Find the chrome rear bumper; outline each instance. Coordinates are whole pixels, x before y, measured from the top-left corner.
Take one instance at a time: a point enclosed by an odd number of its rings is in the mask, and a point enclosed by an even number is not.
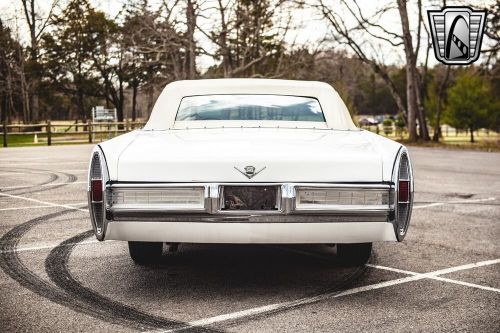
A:
[[[162,222],[162,223],[142,221],[138,222],[130,221],[128,222],[110,222],[107,228],[105,239],[110,240],[191,243],[228,243],[251,244],[307,244],[344,243],[359,243],[381,241],[396,241],[396,235],[392,224],[387,222],[357,222],[335,223],[316,223],[312,222],[302,223],[209,223],[189,222]]]
[[[394,205],[392,200],[386,205],[339,205],[327,210],[321,209],[297,209],[296,196],[298,188],[328,188],[366,190],[384,190],[390,192],[393,199],[394,184],[326,184],[294,183],[278,184],[244,183],[236,185],[249,186],[279,186],[276,210],[222,210],[221,194],[223,186],[236,184],[215,183],[163,184],[157,183],[151,184],[113,183],[106,186],[106,198],[105,239],[113,239],[139,241],[193,242],[212,243],[306,243],[395,241]],[[113,190],[140,189],[184,188],[203,188],[204,204],[195,209],[173,209],[159,206],[145,207],[138,205],[112,205]]]

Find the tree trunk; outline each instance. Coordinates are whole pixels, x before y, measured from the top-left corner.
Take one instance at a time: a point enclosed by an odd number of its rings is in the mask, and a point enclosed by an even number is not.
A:
[[[147,89],[147,110],[148,116],[150,115],[154,105],[154,86],[151,84],[149,84],[146,89]]]
[[[38,73],[31,73],[30,97],[30,105],[31,117],[30,117],[32,122],[38,122],[39,120],[39,102],[38,89],[39,81],[37,77]]]
[[[6,116],[8,105],[7,98],[8,97],[4,94],[1,95],[0,115],[0,120],[3,124],[6,120]]]
[[[192,79],[196,78],[196,43],[194,38],[194,34],[196,26],[196,7],[195,9],[196,1],[194,0],[187,0],[186,16],[187,26],[187,34],[188,52],[187,56],[188,60],[187,77],[188,79]]]
[[[123,109],[124,101],[124,90],[123,83],[120,79],[119,84],[119,99],[117,105],[116,104],[117,110],[117,117],[119,122],[123,122],[124,120],[124,107]]]
[[[416,66],[413,66],[415,80],[415,90],[417,106],[417,113],[419,122],[420,134],[421,139],[425,141],[429,141],[430,139],[426,120],[424,107],[423,106],[421,91],[420,86],[421,88],[421,83],[420,79],[416,70]]]
[[[137,114],[136,113],[136,105],[138,85],[135,81],[132,86],[132,113],[131,118],[132,116],[132,121],[136,121]]]
[[[23,122],[26,123],[30,122],[30,117],[29,96],[29,88],[27,85],[26,79],[25,77],[24,66],[22,66],[20,75],[21,77],[21,90],[22,98],[23,118]]]
[[[225,9],[223,5],[221,0],[218,1],[221,23],[221,31],[218,43],[221,49],[223,67],[224,73],[224,77],[227,78],[232,76],[232,60],[230,51],[227,42],[228,29],[225,14]]]
[[[406,67],[407,85],[406,83],[407,97],[407,110],[408,118],[407,123],[409,134],[409,141],[413,142],[417,140],[416,118],[417,104],[415,89],[411,67],[412,66],[408,65]]]
[[[28,117],[30,121],[37,122],[39,119],[39,108],[38,87],[39,83],[38,76],[38,44],[36,28],[37,30],[37,17],[35,7],[35,0],[21,0],[23,7],[26,21],[28,25],[30,37],[30,53],[29,57],[30,61],[30,70],[28,78],[29,82],[27,94],[27,101],[29,105],[28,112],[29,112]]]
[[[417,82],[415,64],[415,56],[412,43],[412,37],[410,32],[408,16],[406,5],[406,0],[397,0],[398,7],[400,14],[402,26],[406,60],[406,79],[407,83],[406,87],[407,93],[407,108],[408,118],[407,122],[409,134],[409,141],[413,142],[417,140],[416,121],[416,116],[418,111],[417,96],[416,90],[417,88]]]
[[[424,94],[424,86],[421,79],[420,74],[417,69],[417,62],[418,54],[420,49],[421,35],[421,30],[423,21],[422,12],[422,0],[417,0],[418,12],[418,19],[417,40],[417,44],[412,56],[412,65],[413,75],[415,79],[415,83],[414,83],[417,105],[417,113],[419,125],[419,130],[420,138],[426,141],[430,140],[425,114],[425,110],[423,106]],[[426,75],[428,54],[430,50],[428,46],[427,51],[426,60],[424,68],[424,75]]]
[[[470,142],[473,143],[474,143],[474,137],[473,130],[474,132],[474,127],[471,125],[469,129],[470,129]]]
[[[447,66],[446,73],[444,79],[442,80],[438,90],[438,93],[436,97],[436,102],[435,121],[433,139],[433,141],[438,142],[441,136],[441,130],[440,119],[442,107],[442,102],[444,95],[445,89],[447,85],[448,79],[450,74],[451,66]]]
[[[79,116],[87,118],[87,113],[85,112],[84,101],[84,97],[81,88],[77,90],[77,95],[78,101],[77,99],[78,107],[78,116]]]
[[[9,66],[7,66],[7,88],[8,106],[6,109],[6,120],[9,124],[11,121],[11,116],[14,110],[13,91],[12,86],[13,78],[12,73]]]

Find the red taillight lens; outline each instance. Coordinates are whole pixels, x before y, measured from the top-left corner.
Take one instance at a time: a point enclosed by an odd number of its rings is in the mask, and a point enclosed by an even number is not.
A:
[[[407,180],[399,180],[398,195],[398,202],[402,203],[410,201],[409,200],[409,181]]]
[[[102,202],[103,198],[102,187],[102,180],[100,179],[95,179],[91,180],[91,193],[92,201],[95,202]]]

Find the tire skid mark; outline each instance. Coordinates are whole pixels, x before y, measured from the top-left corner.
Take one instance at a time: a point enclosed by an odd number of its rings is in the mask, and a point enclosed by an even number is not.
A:
[[[72,183],[76,181],[78,177],[74,175],[69,173],[61,172],[57,172],[67,177],[67,181],[63,184],[57,185],[46,187],[35,188],[40,185],[46,185],[44,184],[38,184],[33,186],[34,189],[22,190],[20,192],[16,192],[20,190],[14,190],[16,195],[25,194],[35,193],[47,191],[59,188],[68,185],[68,183]],[[59,179],[60,177],[56,175],[57,178],[50,182],[48,183],[52,183]],[[42,170],[40,171],[44,171],[46,170]],[[47,171],[51,173],[53,172]]]
[[[152,320],[149,326],[155,326],[156,330],[152,331],[164,332],[166,331],[181,332],[222,332],[219,330],[210,328],[203,326],[191,326],[188,322],[172,321],[162,324],[157,321],[166,321],[162,318],[145,314],[129,306],[114,301],[99,294],[84,286],[73,277],[68,267],[68,262],[73,249],[81,242],[93,234],[92,229],[66,240],[53,249],[47,258],[45,262],[46,271],[49,277],[54,283],[74,297],[84,299],[90,304],[99,304],[102,308],[107,307],[115,318],[123,316],[126,321],[129,315],[133,315],[137,312],[140,319],[146,316],[145,320]],[[348,274],[341,280],[335,283],[310,294],[304,297],[315,296],[330,293],[338,292],[339,293],[357,283],[367,271],[367,266],[363,265],[355,268],[352,272]],[[250,321],[269,317],[279,313],[307,305],[299,304],[285,307],[263,313],[251,315],[228,321],[219,326],[228,327]],[[332,259],[323,258],[333,263]],[[135,322],[139,321],[136,317]]]
[[[37,175],[38,174],[43,175],[48,175],[49,179],[41,183],[32,186],[34,187],[42,185],[45,185],[53,183],[59,179],[60,178],[57,174],[57,173],[47,170],[30,169],[24,168],[17,168],[16,171],[9,169],[2,170],[2,172],[15,172],[19,170],[35,171]],[[7,189],[1,190],[0,188],[0,191],[6,192],[16,192],[17,195],[18,194],[23,194],[35,192],[37,191],[30,190],[18,192],[17,193],[18,189]]]
[[[48,214],[36,218],[15,227],[0,238],[0,266],[6,274],[23,286],[39,295],[62,305],[68,306],[70,301],[67,294],[63,292],[38,276],[27,267],[21,260],[16,250],[20,240],[28,231],[36,225],[49,219],[61,216],[67,214],[67,210],[54,213]]]
[[[109,318],[118,319],[129,327],[133,327],[144,330],[144,326],[155,329],[177,329],[188,328],[187,323],[147,314],[127,305],[112,300],[95,292],[84,286],[73,277],[68,267],[68,261],[73,250],[76,245],[85,239],[93,235],[93,231],[89,230],[68,239],[61,243],[51,251],[45,262],[46,271],[50,279],[59,287],[65,291],[72,297],[76,298],[88,304],[91,309],[98,310],[109,322]],[[202,327],[189,328],[189,332],[220,332],[220,331]]]
[[[198,332],[222,332],[218,330],[202,326],[191,326],[185,322],[173,320],[148,314],[129,306],[112,300],[95,292],[79,283],[71,274],[68,267],[68,261],[75,246],[80,242],[92,235],[91,230],[79,234],[64,241],[52,250],[45,261],[45,269],[51,281],[55,283],[57,287],[38,276],[22,262],[16,250],[20,240],[28,231],[36,225],[71,212],[72,211],[62,211],[41,216],[26,222],[13,228],[0,239],[0,266],[9,276],[28,289],[39,295],[48,299],[53,302],[71,309],[110,323],[141,330],[164,330]],[[345,277],[327,288],[313,294],[339,292],[360,280],[366,271],[366,266],[361,266]],[[290,306],[259,314],[251,315],[232,320],[221,325],[229,327],[241,323],[272,316],[301,306],[300,304],[295,306]]]
[[[345,290],[360,282],[367,271],[367,266],[363,265],[363,266],[358,267],[351,273],[346,276],[341,280],[318,292],[309,295],[305,295],[304,298],[319,296],[325,294],[336,293],[340,293]],[[314,304],[325,300],[319,300],[317,301],[304,304],[299,303],[281,307],[270,311],[246,316],[231,320],[220,324],[224,327],[229,327],[236,326],[240,324],[255,320],[268,318],[280,313]],[[177,332],[181,331],[184,332],[184,330],[172,330],[172,332]],[[197,326],[189,326],[193,328]]]
[[[290,302],[290,304],[281,306],[271,310],[266,310],[262,312],[243,315],[236,318],[226,318],[220,322],[215,322],[210,325],[218,325],[220,327],[232,327],[252,321],[268,318],[280,313],[299,308],[304,307],[320,302],[325,301],[325,299],[320,299],[319,297],[326,294],[339,294],[361,281],[368,268],[363,265],[358,267],[353,271],[341,280],[325,288],[313,293],[304,296],[295,302]],[[185,332],[197,327],[203,327],[195,322],[184,328],[165,330],[161,330],[146,332],[144,333],[170,333]],[[305,303],[299,301],[305,298],[314,298],[318,296],[318,300]],[[333,264],[336,261],[329,258],[322,258]]]
[[[38,276],[22,262],[16,249],[21,238],[31,229],[38,224],[46,222],[54,218],[70,213],[72,211],[60,211],[35,218],[15,227],[0,238],[0,266],[3,271],[22,286],[51,301],[73,310],[113,324],[134,328],[140,330],[149,329],[186,327],[186,323],[149,315],[132,308],[105,298],[89,290],[91,297],[72,293],[58,287]],[[70,282],[74,280],[66,269],[66,272],[59,272],[56,268],[61,268],[60,263],[66,268],[67,260],[71,254],[72,246],[66,251],[61,251],[60,247],[56,247],[46,260],[46,269],[52,276],[61,274],[70,277]],[[91,230],[70,238],[70,241],[85,239],[91,235]],[[195,328],[191,332],[218,332],[207,328]],[[69,290],[79,291],[78,287]],[[68,241],[59,244],[64,246]],[[63,262],[57,261],[64,258]]]

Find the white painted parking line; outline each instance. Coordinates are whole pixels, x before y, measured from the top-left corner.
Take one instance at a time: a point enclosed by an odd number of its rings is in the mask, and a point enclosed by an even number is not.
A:
[[[426,273],[418,274],[411,276],[392,280],[360,287],[353,288],[340,292],[330,292],[310,297],[303,298],[287,302],[277,303],[249,309],[211,317],[189,322],[187,325],[179,328],[167,330],[157,330],[149,332],[162,333],[167,333],[178,332],[195,327],[199,327],[243,318],[268,313],[279,310],[284,310],[300,306],[314,303],[331,298],[336,298],[368,291],[384,288],[409,282],[416,281],[448,273],[496,264],[500,263],[500,259],[496,259],[458,266]],[[391,269],[392,270],[402,271],[403,270]],[[442,279],[443,281],[448,279]]]
[[[489,291],[500,293],[500,289],[487,286],[480,285],[467,282],[453,279],[446,278],[438,276],[436,277],[432,277],[432,279],[444,282],[447,282],[456,284],[460,285],[479,289]]]
[[[52,183],[36,185],[26,185],[12,186],[8,186],[0,187],[0,190],[11,189],[34,188],[32,187],[49,187],[63,185],[85,184],[88,182],[86,181],[81,181],[77,182],[68,182],[56,183]]]
[[[45,205],[42,205],[38,206],[30,206],[18,207],[4,208],[0,209],[0,211],[8,211],[17,210],[32,209],[49,208],[53,208],[55,207],[53,206]],[[76,206],[85,205],[89,204],[86,202],[79,202],[81,203],[76,203],[70,205],[72,206]],[[59,208],[60,207],[56,207],[54,208]]]
[[[0,196],[8,197],[23,200],[34,202],[45,205],[49,206],[58,207],[85,212],[88,212],[88,209],[84,209],[78,208],[65,204],[58,204],[50,202],[34,199],[21,196],[8,194],[4,193],[0,193]]]
[[[28,171],[22,172],[18,171],[14,172],[8,172],[0,173],[0,176],[20,175],[29,174],[46,174],[50,172],[57,172],[59,171],[52,170],[48,170],[43,172],[41,171]],[[67,173],[78,172],[86,172],[89,170],[87,169],[73,169],[69,170],[64,170],[63,172]]]
[[[427,274],[427,278],[437,280],[439,281],[452,283],[461,285],[475,288],[500,293],[500,289],[495,288],[466,282],[458,280],[446,278],[430,274]],[[398,269],[393,268],[384,266],[377,265],[367,264],[368,267],[384,270],[405,274],[417,276],[427,273],[418,273],[410,271]],[[480,267],[482,266],[466,265],[458,267],[466,267],[466,269],[471,269],[476,267]],[[445,274],[449,274],[447,273],[441,273],[438,275]],[[493,263],[499,263],[498,259],[497,261]],[[483,263],[491,264],[487,262],[483,262]]]
[[[64,161],[58,162],[40,162],[36,163],[32,162],[24,163],[11,162],[7,161],[6,163],[2,163],[2,167],[7,167],[5,166],[14,167],[22,167],[28,165],[33,165],[37,166],[44,165],[42,166],[51,165],[74,164],[77,164],[88,165],[88,161],[77,161],[67,162],[69,161],[62,162]]]
[[[0,211],[4,211],[19,210],[32,209],[49,208],[55,208],[52,206],[43,205],[39,206],[29,206],[19,207],[5,208],[1,208]]]
[[[21,247],[11,250],[0,251],[0,253],[7,253],[20,252],[37,251],[47,249],[52,249],[58,246],[78,246],[99,243],[99,241],[97,240],[91,240],[87,241],[83,241],[78,243],[70,243],[62,245],[58,244],[39,246],[35,246]]]
[[[436,280],[458,284],[479,289],[491,291],[500,293],[500,289],[490,287],[476,284],[469,283],[457,280],[450,279],[437,276],[428,275],[427,278]],[[370,264],[366,264],[366,266],[377,269],[385,270],[394,272],[402,274],[418,276],[417,275],[425,274],[390,267]],[[323,259],[326,259],[326,256],[319,254],[309,252],[300,250],[287,248],[283,247],[273,247],[290,252],[311,256]],[[468,265],[472,268],[481,266],[472,266]],[[446,272],[441,274],[447,274]]]
[[[416,206],[413,207],[413,209],[429,208],[430,207],[440,206],[452,204],[463,204],[481,202],[493,201],[497,199],[494,197],[489,197],[491,198],[478,199],[474,199],[458,200],[441,202],[437,202],[424,205]]]

